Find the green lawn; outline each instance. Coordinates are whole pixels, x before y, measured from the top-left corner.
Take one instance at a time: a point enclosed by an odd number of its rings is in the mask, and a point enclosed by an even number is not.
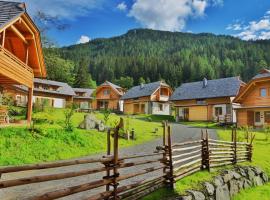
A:
[[[27,127],[18,127],[0,128],[0,165],[18,165],[28,163],[34,163],[72,158],[94,154],[100,152],[105,152],[106,148],[106,133],[100,132],[94,130],[88,131],[75,128],[73,132],[68,132],[63,129],[64,109],[49,109],[45,112],[34,113],[34,117],[43,123],[37,123],[35,127],[38,133],[31,133]],[[160,122],[151,122],[143,120],[136,116],[129,116],[129,129],[134,128],[136,140],[132,141],[128,141],[121,138],[119,142],[120,148],[143,143],[152,140],[161,136],[162,132],[162,127]],[[78,127],[79,123],[83,120],[85,113],[75,113],[71,120],[74,127]],[[119,122],[120,116],[112,113],[107,125],[113,125],[113,126]],[[98,119],[103,119],[103,114],[99,113],[95,114]],[[153,134],[154,128],[158,128],[158,132]],[[121,116],[124,118],[125,124],[127,121],[127,116]]]
[[[209,173],[206,171],[203,171],[196,173],[185,178],[181,180],[177,181],[174,191],[167,189],[160,189],[142,199],[146,200],[165,199],[177,195],[182,194],[188,189],[195,189],[199,187],[199,183],[203,181],[210,180],[217,174],[217,171]],[[240,165],[253,165],[262,167],[267,173],[270,177],[270,140],[268,141],[265,140],[266,137],[264,133],[260,132],[255,132],[256,136],[254,142],[254,149],[253,162],[251,163],[247,162]],[[270,183],[261,187],[252,188],[243,191],[234,197],[234,200],[255,199],[265,200],[269,200],[270,192]],[[218,135],[221,140],[225,140],[230,141],[231,139],[231,130],[228,130],[219,128],[217,131]],[[239,140],[244,141],[244,131],[237,131]],[[199,125],[204,123],[192,122],[194,123],[186,123],[189,125]]]

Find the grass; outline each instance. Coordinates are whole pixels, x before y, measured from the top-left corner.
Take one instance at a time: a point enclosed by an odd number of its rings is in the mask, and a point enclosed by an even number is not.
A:
[[[64,113],[64,109],[49,109],[45,112],[39,112],[34,114],[34,117],[38,119],[41,123],[36,124],[35,127],[38,133],[31,133],[27,127],[16,127],[0,128],[0,165],[19,165],[29,163],[35,163],[58,160],[67,159],[84,156],[101,152],[105,152],[106,148],[106,133],[100,132],[96,130],[87,131],[76,128],[84,118],[85,113],[75,113],[72,119],[72,123],[75,128],[73,132],[66,132],[63,127]],[[123,139],[118,140],[120,148],[140,144],[160,137],[162,133],[162,127],[160,122],[149,122],[145,120],[137,119],[136,116],[129,116],[129,129],[134,128],[136,140],[132,141],[128,141]],[[114,114],[111,114],[108,124],[113,126],[119,122],[120,116]],[[95,113],[96,117],[99,119],[103,119],[103,115],[100,113]],[[127,122],[127,116],[121,116]],[[158,128],[157,133],[153,133],[155,128]]]
[[[163,188],[143,198],[144,200],[167,199],[168,197],[172,197],[180,194],[184,194],[185,190],[190,189],[197,189],[200,187],[200,183],[204,181],[211,180],[213,176],[217,175],[217,171],[209,173],[206,171],[201,171],[177,181],[175,187],[174,191],[167,189]],[[241,164],[242,165],[249,165],[260,166],[270,177],[270,140],[268,141],[265,140],[266,136],[263,132],[255,132],[256,136],[253,143],[254,147],[253,162],[249,164],[249,162]],[[249,189],[242,191],[232,199],[236,200],[255,199],[265,200],[269,200],[270,194],[270,183],[263,186]],[[231,141],[231,131],[219,128],[217,131],[220,140],[224,140]],[[245,136],[244,131],[238,130],[238,141],[245,141]],[[197,125],[197,127],[204,124],[200,122],[191,122],[187,125]],[[230,166],[227,167],[230,168]]]

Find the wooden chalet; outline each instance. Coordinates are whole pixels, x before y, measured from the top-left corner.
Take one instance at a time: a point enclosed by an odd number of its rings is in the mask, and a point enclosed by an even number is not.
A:
[[[123,104],[121,100],[120,99],[124,93],[124,89],[123,88],[108,81],[105,81],[104,83],[97,87],[96,92],[96,97],[94,101],[93,102],[93,109],[101,110],[102,109],[108,109],[118,111],[123,111]]]
[[[84,110],[88,110],[92,108],[92,104],[93,98],[94,89],[80,88],[73,88],[74,92],[75,92],[75,96],[73,98],[73,102],[79,106],[79,109]]]
[[[72,87],[67,84],[67,83],[49,80],[43,79],[34,78],[33,100],[33,103],[39,105],[44,105],[49,107],[60,108],[64,108],[67,106],[65,105],[70,105],[73,103],[73,99],[76,95]],[[28,92],[28,88],[24,86],[20,85],[12,85],[14,86],[7,88],[7,93],[11,94],[13,98],[15,105],[22,106],[26,104],[25,99],[27,102],[27,96],[23,97],[23,93],[25,96]]]
[[[16,84],[23,85],[29,88],[28,93],[28,107],[27,118],[29,123],[31,121],[32,105],[33,85],[33,81],[34,77],[46,77],[46,71],[43,56],[41,43],[39,30],[29,16],[26,11],[26,7],[24,3],[11,2],[5,1],[0,1],[0,86],[11,85]]]
[[[229,78],[225,78],[213,80],[209,80],[205,79],[202,81],[187,83],[182,84],[181,86],[177,88],[173,94],[170,99],[173,103],[176,108],[176,116],[177,120],[190,121],[217,121],[221,122],[230,123],[236,122],[236,115],[233,109],[239,105],[233,103],[233,99],[237,96],[241,85],[245,85],[244,84],[239,77],[231,77]]]
[[[138,86],[136,86],[132,88],[125,93],[121,99],[124,100],[124,113],[127,114],[143,114],[166,115],[170,115],[170,108],[169,97],[171,96],[172,92],[172,91],[171,87],[164,82],[162,81],[157,81],[159,82],[155,82],[147,84],[142,84]]]
[[[238,126],[247,126],[262,127],[266,125],[270,125],[270,70],[262,69],[259,74],[254,77],[245,85],[241,88],[240,92],[234,100],[235,103],[240,103],[242,107],[236,108],[237,116],[237,122]]]

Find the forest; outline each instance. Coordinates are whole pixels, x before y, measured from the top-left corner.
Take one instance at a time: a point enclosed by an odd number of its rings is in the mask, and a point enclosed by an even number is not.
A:
[[[201,80],[205,77],[211,79],[234,76],[241,76],[242,81],[247,81],[255,75],[262,68],[267,68],[270,64],[270,40],[244,41],[231,36],[204,33],[198,34],[177,32],[159,31],[147,29],[134,29],[118,37],[95,39],[88,43],[59,48],[48,48],[44,49],[45,57],[48,73],[48,78],[53,80],[64,81],[76,87],[94,87],[106,80],[119,84],[125,88],[129,88],[134,85],[144,82],[151,82],[160,80],[164,80],[173,87],[178,87],[181,83]]]

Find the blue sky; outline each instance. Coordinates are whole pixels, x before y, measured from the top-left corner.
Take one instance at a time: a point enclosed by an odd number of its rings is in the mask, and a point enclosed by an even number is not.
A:
[[[133,28],[148,28],[160,30],[192,32],[194,33],[207,32],[218,34],[229,34],[247,40],[266,39],[270,39],[270,0],[75,0],[26,0],[28,11],[32,16],[39,10],[54,16],[58,16],[61,21],[70,25],[69,28],[63,31],[53,30],[49,31],[49,36],[57,42],[61,46],[75,44],[79,42],[86,42],[90,39],[117,36],[122,34]]]

